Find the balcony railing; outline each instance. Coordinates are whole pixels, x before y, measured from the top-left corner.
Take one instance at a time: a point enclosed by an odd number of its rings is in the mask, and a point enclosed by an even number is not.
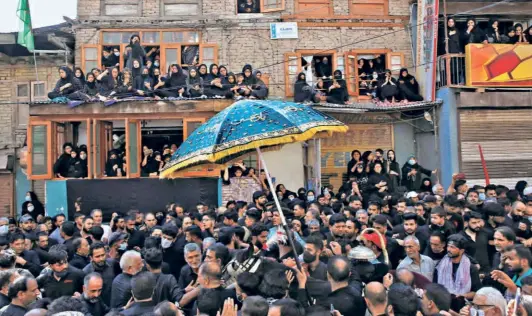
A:
[[[465,74],[466,70],[465,63],[465,54],[446,54],[438,57],[438,73],[437,88],[444,87],[460,87],[465,86]]]
[[[448,54],[437,57],[438,78],[437,87],[460,87],[483,88],[528,88],[532,87],[532,72],[530,72],[530,60],[532,57],[532,45],[526,44],[467,44],[465,54]]]

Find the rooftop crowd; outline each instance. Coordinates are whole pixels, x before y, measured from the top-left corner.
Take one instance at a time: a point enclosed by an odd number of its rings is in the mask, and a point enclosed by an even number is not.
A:
[[[199,200],[193,209],[183,208],[179,201],[173,201],[163,210],[132,210],[125,214],[113,213],[109,224],[103,223],[103,211],[98,209],[84,209],[83,198],[76,202],[74,215],[71,222],[62,213],[49,218],[43,205],[32,191],[28,193],[19,219],[0,217],[0,315],[252,315],[257,316],[346,315],[498,315],[526,315],[532,311],[532,256],[529,248],[532,244],[532,187],[522,180],[513,188],[493,185],[469,187],[464,174],[455,174],[448,189],[431,180],[436,171],[426,169],[413,156],[401,165],[396,161],[395,152],[378,150],[362,153],[354,149],[346,171],[348,180],[341,188],[325,187],[319,192],[302,188],[294,190],[278,183],[272,193],[262,171],[257,172],[240,162],[227,169],[223,176],[225,182],[234,183],[240,178],[254,178],[259,187],[248,200],[230,201],[223,205],[206,205]],[[273,204],[273,193],[279,198],[289,230],[283,228],[280,210]],[[523,294],[516,305],[513,300],[519,290]],[[288,235],[294,239],[295,253],[288,240]]]

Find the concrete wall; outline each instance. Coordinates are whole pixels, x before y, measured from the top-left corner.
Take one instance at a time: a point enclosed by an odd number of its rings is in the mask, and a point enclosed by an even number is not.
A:
[[[416,149],[415,147],[415,143],[414,128],[410,125],[406,123],[396,123],[393,125],[394,131],[394,147],[396,154],[396,160],[399,164],[401,168],[402,167],[411,154],[415,154]],[[424,163],[421,160],[420,163]]]
[[[452,181],[452,174],[459,171],[458,144],[458,121],[456,103],[456,96],[454,90],[450,88],[445,88],[437,90],[437,98],[443,100],[443,104],[438,110],[437,119],[439,139],[440,173],[440,181],[446,189]]]
[[[270,175],[275,178],[275,185],[284,184],[286,188],[294,192],[304,185],[304,171],[302,161],[303,163],[303,149],[302,144],[298,143],[284,145],[280,151],[265,152],[263,155],[269,171]]]

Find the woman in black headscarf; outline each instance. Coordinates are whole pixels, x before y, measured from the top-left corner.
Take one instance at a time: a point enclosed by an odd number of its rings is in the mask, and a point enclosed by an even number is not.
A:
[[[327,102],[331,103],[340,104],[345,104],[348,100],[348,96],[346,83],[344,79],[342,79],[342,72],[339,70],[335,70],[333,74],[333,81],[332,85],[328,89]]]
[[[526,39],[529,44],[532,44],[532,26],[531,26],[524,31],[524,35]]]
[[[134,79],[134,89],[136,90],[136,94],[141,95],[139,96],[152,97],[153,95],[153,90],[154,84],[152,79],[149,74],[149,68],[147,67],[143,67],[142,69],[142,73]]]
[[[33,191],[28,191],[25,197],[25,201],[22,206],[22,211],[21,216],[28,214],[32,216],[33,219],[37,222],[39,216],[44,216],[45,214],[44,206],[43,205]],[[33,208],[30,207],[33,206]]]
[[[111,150],[108,155],[108,159],[105,166],[105,176],[108,177],[120,177],[124,175],[122,167],[122,161],[119,156],[117,152],[115,150]]]
[[[140,38],[138,34],[135,34],[131,36],[129,47],[132,49],[126,51],[126,63],[125,67],[131,69],[133,68],[133,60],[138,60],[141,68],[145,63],[146,58],[146,54],[143,47],[140,44]]]
[[[206,77],[205,82],[206,87],[204,89],[204,94],[210,97],[225,97],[226,92],[222,84],[222,81],[220,77],[218,65],[214,64],[211,64],[209,73]]]
[[[390,70],[386,69],[384,78],[379,82],[376,93],[377,93],[377,96],[381,101],[394,102],[398,99],[399,89],[397,85],[397,81],[393,78]]]
[[[514,26],[515,29],[516,43],[528,43],[523,27],[521,23],[516,23]]]
[[[77,151],[74,148],[71,152],[71,158],[69,161],[69,166],[67,176],[69,178],[81,178],[83,174],[83,167],[80,159],[79,159]]]
[[[85,76],[81,68],[80,67],[76,67],[75,70],[74,75],[76,79],[80,82],[81,86],[84,86],[85,82]]]
[[[132,64],[131,73],[133,81],[135,81],[137,77],[139,77],[141,76],[143,67],[141,67],[140,61],[136,59],[133,59]]]
[[[62,178],[67,177],[69,165],[69,162],[71,158],[70,154],[73,149],[73,147],[72,143],[66,143],[64,144],[63,145],[63,152],[56,162],[54,163],[53,170],[54,173],[57,177]]]
[[[262,80],[262,72],[259,70],[255,70],[253,73],[254,80],[255,82],[252,86],[252,90],[250,98],[254,99],[266,99],[268,95],[268,89],[266,85]]]
[[[186,84],[187,86],[187,94],[192,98],[197,98],[202,96],[203,94],[203,79],[199,77],[198,73],[195,67],[191,67],[190,69],[189,67],[189,73]]]
[[[424,174],[429,177],[434,173],[436,173],[436,170],[432,171],[424,168],[420,165],[418,163],[415,156],[410,156],[407,162],[403,165],[402,170],[402,185],[406,187],[408,191],[418,191],[420,188],[422,183],[421,181]]]
[[[182,68],[177,64],[172,64],[170,67],[170,72],[168,75],[163,88],[155,91],[155,94],[159,96],[168,98],[173,97],[182,97],[186,96],[186,82],[187,76],[183,72]]]
[[[398,84],[400,91],[400,98],[404,100],[405,99],[412,102],[418,101],[422,101],[423,97],[419,93],[419,85],[414,76],[410,75],[406,68],[401,68],[399,77]]]
[[[218,71],[220,79],[221,78],[223,84],[227,79],[228,73],[227,67],[223,65],[220,65]]]
[[[93,73],[88,73],[86,77],[83,93],[92,98],[96,98],[99,94],[100,90],[100,85],[97,83],[96,78]]]
[[[88,174],[88,168],[87,153],[87,149],[86,145],[81,145],[79,151],[79,157],[81,165],[81,178],[87,178]]]
[[[384,169],[383,164],[379,161],[373,162],[373,167],[370,174],[369,178],[366,192],[369,197],[369,201],[384,197],[389,191],[389,184],[390,180]]]
[[[199,77],[203,79],[204,83],[206,81],[208,74],[208,69],[206,65],[204,64],[200,64],[198,68],[198,73]]]
[[[457,30],[454,18],[449,18],[447,21],[448,52],[451,54],[456,54],[464,52],[463,51],[462,36],[459,30]],[[445,52],[445,36],[442,40],[442,52]]]
[[[101,82],[101,96],[110,96],[120,85],[121,87],[122,82],[119,71],[117,67],[113,67],[107,69],[99,75],[98,74],[97,80]]]
[[[244,74],[244,84],[250,86],[250,87],[257,82],[254,76],[253,75],[253,70],[251,65],[247,64],[243,67],[242,72],[243,76]]]
[[[499,31],[499,21],[496,19],[491,18],[488,23],[488,27],[486,31],[486,38],[488,42],[488,43],[492,44],[493,43],[502,43],[502,39],[501,35]]]
[[[324,56],[318,66],[319,70],[318,73],[320,78],[321,77],[323,80],[323,77],[327,78],[332,76],[332,66],[330,62],[329,61],[327,56]]]
[[[134,88],[134,84],[131,72],[129,69],[124,69],[123,73],[122,74],[122,79],[120,83],[114,90],[110,95],[110,97],[112,97],[116,99],[120,98],[124,98],[131,97],[135,94],[136,94],[136,89]]]
[[[48,98],[53,99],[59,97],[65,97],[69,98],[74,93],[78,91],[83,90],[83,86],[81,84],[73,75],[71,69],[65,66],[59,67],[59,74],[60,78],[57,82],[55,87],[52,91],[48,93]]]
[[[224,90],[226,91],[226,98],[231,98],[235,97],[235,93],[239,88],[237,84],[237,80],[235,75],[231,72],[227,75],[227,79],[222,81],[223,83]]]
[[[467,28],[464,33],[463,35],[465,40],[463,44],[466,45],[472,43],[487,43],[487,40],[484,32],[478,27],[475,19],[471,18],[467,20]]]
[[[300,72],[298,76],[294,85],[294,102],[301,103],[311,101],[312,97],[312,89],[306,80],[306,76],[304,72]]]
[[[351,159],[348,163],[347,168],[347,174],[349,180],[354,174],[356,170],[356,166],[361,160],[361,155],[360,151],[355,149],[351,153]]]

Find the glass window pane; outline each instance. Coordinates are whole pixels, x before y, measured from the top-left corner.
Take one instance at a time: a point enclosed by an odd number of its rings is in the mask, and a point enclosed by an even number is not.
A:
[[[203,59],[212,60],[214,59],[214,48],[210,47],[204,47],[203,50]]]
[[[165,67],[163,71],[165,72],[169,69],[167,68],[172,64],[178,63],[177,57],[178,55],[178,49],[176,48],[166,48],[165,51],[166,56]]]
[[[17,97],[28,97],[29,95],[29,85],[27,84],[19,84],[21,85],[17,85]]]
[[[183,40],[184,42],[193,43],[199,43],[199,33],[197,32],[183,32]]]
[[[184,33],[182,32],[163,32],[163,42],[168,43],[180,43],[184,42]]]
[[[159,32],[143,32],[142,35],[142,43],[159,43],[160,39],[159,38]]]
[[[103,37],[103,42],[106,44],[120,44],[121,42],[122,34],[119,32],[104,32]]]
[[[137,127],[137,123],[133,122],[128,123],[129,129],[129,134],[127,138],[127,146],[129,146],[129,157],[125,158],[129,161],[129,168],[130,168],[128,172],[131,174],[138,173],[139,171],[138,150],[138,142]]]
[[[85,60],[97,60],[97,48],[85,48]]]
[[[135,34],[139,35],[138,34],[137,32],[122,32],[121,35],[121,39],[122,37],[121,43],[125,44],[129,44],[130,42],[131,37]]]
[[[85,72],[87,72],[94,68],[98,68],[97,65],[97,61],[85,61]]]
[[[45,92],[44,83],[35,83],[37,84],[33,84],[33,96],[36,97],[41,97],[45,95]]]
[[[32,175],[43,175],[47,174],[47,152],[46,154],[47,126],[45,125],[36,125],[31,128],[32,132]]]
[[[297,72],[298,68],[297,66],[289,66],[289,73],[293,74]]]
[[[264,0],[264,9],[278,9],[282,8],[282,0]]]

